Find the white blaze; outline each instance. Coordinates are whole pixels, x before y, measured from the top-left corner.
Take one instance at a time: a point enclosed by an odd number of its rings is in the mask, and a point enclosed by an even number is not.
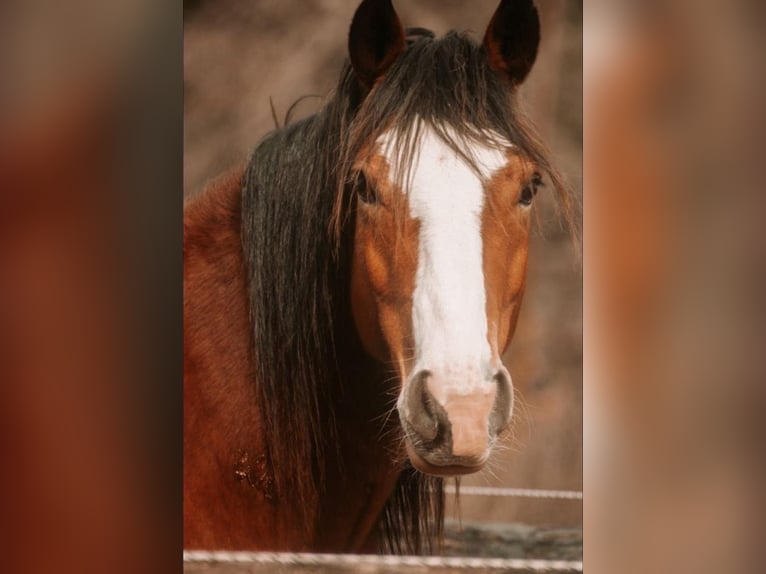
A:
[[[503,146],[487,147],[474,144],[468,152],[481,169],[481,177],[430,128],[425,128],[414,155],[411,176],[406,189],[411,217],[420,221],[418,260],[413,297],[413,325],[416,361],[413,373],[423,369],[432,371],[457,392],[467,392],[492,378],[489,368],[491,352],[487,336],[486,298],[483,265],[482,214],[484,203],[484,180],[507,163]],[[395,153],[396,143],[388,133],[381,137],[382,148],[391,165],[396,165]]]

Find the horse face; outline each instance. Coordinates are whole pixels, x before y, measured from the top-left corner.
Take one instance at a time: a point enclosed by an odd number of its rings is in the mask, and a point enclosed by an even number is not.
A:
[[[514,329],[525,284],[530,206],[538,178],[533,167],[510,143],[487,137],[459,153],[425,124],[412,148],[407,178],[393,176],[392,167],[402,164],[397,150],[410,149],[390,130],[371,144],[358,163],[356,231],[351,280],[352,310],[361,341],[371,355],[395,365],[402,381],[397,405],[410,459],[418,469],[431,474],[461,474],[476,471],[486,462],[493,442],[510,420],[513,402],[512,379],[500,360]],[[363,98],[372,96],[376,85],[406,50],[404,30],[390,0],[363,0],[353,19],[349,37],[349,56]],[[533,0],[501,0],[486,30],[482,47],[489,65],[512,91],[526,79],[536,58],[540,36],[539,19]],[[453,134],[446,133],[448,141],[465,141]]]
[[[515,327],[525,284],[530,208],[538,178],[534,166],[515,152],[512,144],[473,145],[465,154],[474,158],[473,166],[430,129],[425,127],[416,146],[411,170],[403,185],[391,174],[398,145],[391,133],[385,133],[376,143],[375,150],[358,163],[356,226],[351,286],[353,315],[364,348],[379,360],[393,363],[400,374],[401,388],[397,405],[410,459],[418,469],[433,474],[460,474],[477,471],[486,462],[493,442],[510,420],[513,402],[512,379],[500,360]]]

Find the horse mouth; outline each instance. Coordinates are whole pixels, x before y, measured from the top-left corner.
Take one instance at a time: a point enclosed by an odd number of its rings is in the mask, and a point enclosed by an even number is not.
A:
[[[406,452],[411,463],[416,469],[425,474],[446,477],[470,474],[480,471],[486,463],[489,457],[488,452],[477,458],[469,458],[443,457],[437,454],[433,455],[420,454],[413,445],[411,441],[407,438],[406,443]]]

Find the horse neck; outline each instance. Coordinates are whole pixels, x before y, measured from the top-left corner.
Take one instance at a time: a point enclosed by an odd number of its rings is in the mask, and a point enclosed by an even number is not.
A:
[[[334,392],[329,396],[332,403],[331,410],[335,417],[335,422],[339,431],[348,426],[368,427],[376,432],[381,430],[384,421],[375,418],[388,414],[394,408],[397,393],[395,373],[387,366],[372,358],[364,351],[353,320],[348,295],[348,274],[342,269],[338,276],[344,281],[342,295],[336,303],[334,334],[336,345],[338,372],[338,379],[333,386]],[[395,410],[387,420],[398,424]],[[383,444],[379,438],[363,436],[373,442]]]
[[[342,550],[356,552],[372,552],[378,549],[378,524],[384,508],[395,489],[401,470],[401,455],[395,451],[399,444],[399,421],[395,411],[387,412],[395,406],[395,398],[385,386],[389,377],[385,368],[368,358],[358,349],[338,356],[343,363],[342,377],[333,396],[333,414],[337,449],[327,449],[325,460],[325,490],[320,503],[317,546],[320,550]]]

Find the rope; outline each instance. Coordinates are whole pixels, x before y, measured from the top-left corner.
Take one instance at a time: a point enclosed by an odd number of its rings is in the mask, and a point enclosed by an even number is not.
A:
[[[492,558],[410,556],[294,553],[183,551],[183,561],[188,563],[225,564],[262,564],[292,566],[328,566],[333,567],[366,566],[399,568],[404,567],[431,567],[447,569],[461,569],[498,570],[508,572],[530,571],[535,572],[576,573],[582,572],[583,566],[581,561],[509,559]]]
[[[555,499],[572,499],[583,500],[583,495],[582,491],[551,490],[491,487],[469,486],[460,486],[459,491],[461,495],[493,496],[508,497],[542,498]],[[449,494],[453,494],[457,491],[453,485],[445,485],[445,492]]]

